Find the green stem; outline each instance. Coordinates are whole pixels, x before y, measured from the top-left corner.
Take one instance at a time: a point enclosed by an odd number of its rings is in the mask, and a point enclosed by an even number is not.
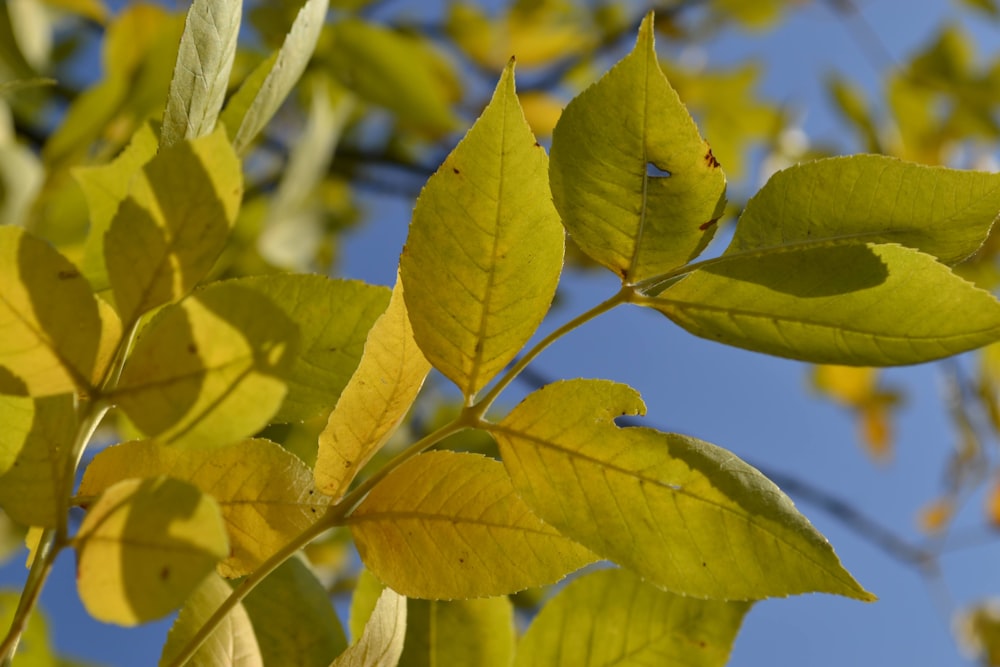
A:
[[[47,529],[42,533],[34,558],[9,630],[0,647],[0,667],[10,667],[23,633],[56,557],[61,548],[57,541],[57,530]]]

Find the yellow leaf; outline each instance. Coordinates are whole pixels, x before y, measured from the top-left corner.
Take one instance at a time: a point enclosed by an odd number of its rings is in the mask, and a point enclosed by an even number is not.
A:
[[[77,582],[80,596],[89,613],[99,620],[129,626],[162,617],[180,606],[229,551],[223,519],[217,503],[190,484],[164,477],[153,479],[128,479],[108,488],[87,513],[74,540],[78,555]]]
[[[381,594],[359,640],[350,646],[347,650],[331,663],[330,667],[396,667],[402,653],[406,630],[407,600],[387,587]]]
[[[148,441],[138,441],[118,445],[100,452],[86,469],[79,491],[82,496],[94,496],[124,479],[164,475],[187,482],[213,498],[218,503],[230,537],[230,552],[219,566],[219,573],[228,578],[246,575],[313,523],[329,503],[329,499],[314,490],[311,472],[301,461],[275,443],[261,439],[250,439],[238,443],[214,447],[185,448]]]
[[[818,365],[813,367],[813,384],[816,389],[842,404],[852,407],[856,407],[862,404],[873,395],[876,389],[879,371],[871,367],[864,367],[829,365]]]
[[[1000,478],[994,480],[987,494],[986,503],[986,512],[989,522],[995,526],[1000,526]]]
[[[951,498],[943,497],[934,500],[924,506],[920,511],[918,515],[918,524],[921,530],[930,534],[938,533],[945,529],[952,519],[955,510],[954,502]]]
[[[518,497],[500,462],[474,454],[439,451],[423,454],[407,461],[382,480],[347,520],[364,564],[383,582],[407,596],[432,599],[452,599],[501,595],[554,582],[594,560],[594,555],[541,521]]]
[[[547,93],[536,91],[530,91],[519,95],[520,102],[526,118],[533,132],[539,136],[550,136],[560,117],[564,105],[559,99]]]
[[[320,437],[315,474],[317,486],[326,494],[337,499],[345,492],[357,473],[384,444],[396,429],[417,396],[430,367],[414,340],[403,297],[402,283],[398,279],[387,309],[370,330],[360,364],[343,392]]]

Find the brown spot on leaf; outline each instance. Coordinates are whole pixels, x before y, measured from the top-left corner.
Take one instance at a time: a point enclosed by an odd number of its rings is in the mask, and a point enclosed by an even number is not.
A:
[[[455,175],[456,173],[456,175],[461,173],[459,169],[454,167],[453,166],[452,170]]]
[[[699,225],[699,230],[704,231],[708,230],[710,228],[718,222],[718,218],[716,218]]]
[[[721,166],[717,159],[714,156],[710,148],[709,148],[704,158],[707,165],[711,168],[718,168]]]
[[[165,581],[169,578],[170,574],[170,570],[168,566],[164,566],[159,573],[159,577],[161,581]]]
[[[192,354],[197,354],[197,346],[193,343],[189,343],[186,348],[189,353]]]
[[[57,275],[59,280],[69,280],[77,278],[81,275],[76,269],[65,269],[59,271]]]

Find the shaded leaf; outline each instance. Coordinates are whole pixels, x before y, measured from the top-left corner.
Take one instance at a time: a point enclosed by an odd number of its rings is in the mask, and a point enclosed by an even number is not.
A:
[[[395,667],[398,663],[403,647],[406,629],[406,599],[387,588],[381,594],[360,638],[335,660],[331,663],[330,667]]]
[[[148,480],[129,479],[108,488],[87,513],[74,540],[77,551],[77,583],[80,596],[89,613],[99,620],[129,626],[162,617],[182,604],[220,561],[228,555],[228,543],[220,509],[215,501],[190,484],[162,477]]]
[[[363,562],[381,581],[409,597],[448,599],[501,595],[553,582],[594,560],[595,556],[538,519],[520,499],[501,465],[493,459],[473,454],[438,451],[414,457],[391,472],[371,492],[347,520]]]
[[[473,396],[513,358],[539,325],[550,306],[562,265],[564,234],[552,205],[546,179],[547,159],[524,119],[514,91],[513,62],[505,69],[490,103],[475,124],[425,186],[417,202],[399,266],[414,335],[426,358],[461,389],[466,398]]]
[[[252,624],[243,604],[237,604],[216,626],[187,664],[191,667],[263,667],[264,664]],[[177,655],[197,633],[232,592],[230,585],[218,575],[210,574],[193,592],[182,607],[170,630],[159,661],[159,665],[170,665]]]
[[[726,179],[717,161],[659,66],[653,43],[653,23],[651,14],[643,21],[635,49],[594,85],[585,90],[566,107],[553,133],[550,174],[553,200],[571,237],[587,255],[618,274],[624,283],[634,283],[685,264],[699,254],[712,238],[716,220],[723,214]]]
[[[699,598],[750,600],[808,592],[829,592],[865,600],[874,600],[843,568],[829,544],[772,482],[728,451],[693,438],[641,428],[617,428],[612,419],[645,411],[637,392],[627,386],[599,380],[576,380],[554,383],[528,396],[506,419],[491,428],[518,493],[537,514],[561,532],[666,590]]]
[[[86,469],[79,491],[82,496],[93,496],[124,479],[164,475],[192,484],[202,492],[213,497],[218,504],[230,536],[230,552],[219,567],[219,573],[228,578],[246,575],[308,527],[322,514],[330,500],[315,491],[310,470],[297,458],[275,443],[260,438],[212,447],[180,447],[149,441],[137,441],[114,446],[100,452]]]
[[[35,415],[35,399],[25,396],[5,394],[0,394],[0,423],[3,427],[0,431],[0,478],[11,468],[30,436]]]
[[[52,643],[48,632],[46,619],[42,613],[37,610],[30,615],[24,632],[18,645],[18,649],[14,655],[16,664],[34,667],[56,667],[59,663],[53,649]],[[0,591],[0,628],[9,628],[14,619],[16,609],[18,605],[19,596],[16,592]]]
[[[315,473],[317,486],[327,495],[338,498],[345,493],[354,477],[395,431],[414,401],[430,368],[415,342],[404,302],[402,283],[398,279],[389,304],[369,332],[359,366],[337,403],[320,437]]]
[[[655,588],[627,570],[611,569],[588,573],[571,582],[543,606],[518,646],[514,667],[576,667],[668,665],[683,665],[687,667],[721,667],[727,663],[733,643],[750,603],[703,600],[680,596]]]

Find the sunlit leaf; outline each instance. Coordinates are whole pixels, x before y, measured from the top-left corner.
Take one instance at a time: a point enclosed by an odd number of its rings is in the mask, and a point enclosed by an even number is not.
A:
[[[211,133],[223,103],[235,54],[242,10],[242,0],[195,0],[187,13],[161,131],[161,145],[167,148],[183,139],[192,139]]]
[[[677,595],[655,588],[627,570],[611,569],[588,573],[571,582],[544,605],[518,646],[514,667],[576,667],[666,665],[684,665],[688,667],[720,667],[727,664],[732,645],[750,603],[701,600]]]
[[[2,226],[0,230],[0,365],[19,379],[28,394],[37,396],[57,394],[88,388],[96,362],[101,332],[101,322],[95,298],[87,282],[72,264],[45,242],[16,227]]]
[[[617,416],[643,413],[644,407],[636,391],[624,385],[598,380],[576,380],[554,383],[530,395],[504,420],[491,428],[519,495],[542,519],[603,557],[613,560],[666,590],[699,598],[749,600],[808,592],[829,592],[865,600],[874,599],[844,570],[829,544],[782,492],[763,475],[726,450],[690,437],[642,428],[618,428],[612,420]]]
[[[74,540],[77,551],[77,582],[80,596],[89,613],[101,621],[129,626],[162,617],[182,604],[229,551],[225,528],[218,504],[189,483],[162,477],[148,480],[125,480],[107,489],[87,513]]]
[[[398,280],[388,307],[371,329],[367,337],[359,366],[342,394],[320,437],[315,473],[317,486],[326,494],[337,499],[345,492],[358,472],[382,446],[396,429],[415,399],[430,368],[415,342],[403,298],[402,283]]]
[[[951,355],[990,343],[1000,338],[1000,306],[993,296],[960,278],[930,256],[902,246],[855,243],[829,246],[803,244],[738,253],[707,263],[655,297],[637,301],[655,308],[691,333],[712,340],[768,354],[824,364],[880,366],[918,363]]]
[[[515,94],[512,62],[505,70],[492,99],[480,118],[425,186],[417,202],[400,265],[407,306],[417,342],[427,359],[442,373],[457,384],[466,397],[472,397],[508,363],[532,335],[551,304],[562,263],[564,234],[551,203],[546,177],[547,159],[524,119]]]
[[[360,638],[335,660],[331,663],[330,667],[396,667],[402,652],[406,629],[406,598],[397,594],[387,587],[381,594]]]
[[[217,500],[230,536],[230,553],[218,569],[222,575],[231,578],[247,574],[313,523],[329,503],[329,499],[314,490],[311,472],[301,461],[275,443],[260,438],[212,447],[181,447],[149,441],[137,441],[114,446],[100,452],[87,468],[79,490],[80,495],[93,496],[124,479],[164,475],[190,483]]]
[[[891,411],[900,398],[897,393],[883,388],[879,383],[880,371],[869,367],[821,365],[813,367],[812,378],[813,387],[824,396],[852,410],[859,421],[859,432],[869,454],[877,460],[886,460],[892,454]]]
[[[954,499],[949,497],[940,497],[931,501],[921,508],[917,517],[918,527],[924,532],[930,534],[940,534],[952,521],[956,509]]]
[[[60,664],[53,650],[52,643],[48,633],[46,620],[43,614],[37,610],[28,617],[27,625],[19,643],[14,662],[19,667],[23,665],[27,667],[56,667]],[[11,591],[0,591],[0,628],[9,628],[14,618],[18,603],[19,595]]]
[[[291,558],[256,586],[243,602],[250,616],[266,665],[294,665],[298,667],[325,667],[347,647],[347,642],[328,593],[301,559]]]
[[[218,624],[187,664],[191,667],[263,667],[264,664],[252,624],[246,610],[242,604],[237,604]],[[171,628],[164,646],[159,665],[169,665],[214,613],[233,590],[220,576],[210,574],[194,591],[186,601]]]
[[[697,127],[659,67],[653,43],[653,24],[651,14],[643,22],[635,49],[595,84],[579,95],[566,107],[553,133],[550,178],[554,202],[571,237],[590,257],[618,274],[625,283],[634,283],[685,264],[699,254],[711,239],[723,210],[726,180],[707,143],[700,137]]]
[[[7,394],[0,394],[0,423],[3,427],[0,431],[0,477],[11,468],[30,436],[35,416],[35,406],[36,400],[30,397]]]
[[[105,237],[104,253],[115,302],[123,322],[130,324],[155,307],[176,301],[188,293],[208,272],[223,249],[236,217],[242,194],[242,173],[240,164],[223,131],[162,149],[132,181],[129,196],[119,207]]]
[[[117,403],[144,435],[169,443],[228,444],[258,432],[277,412],[286,394],[286,379],[297,354],[298,328],[279,307],[259,292],[232,282],[216,283],[179,303],[163,309],[142,332],[124,368],[115,395]]]
[[[520,499],[500,463],[479,455],[441,451],[416,456],[394,470],[374,488],[347,520],[364,563],[380,580],[406,596],[433,599],[450,599],[500,595],[554,582],[595,559],[592,554],[538,519]]]

